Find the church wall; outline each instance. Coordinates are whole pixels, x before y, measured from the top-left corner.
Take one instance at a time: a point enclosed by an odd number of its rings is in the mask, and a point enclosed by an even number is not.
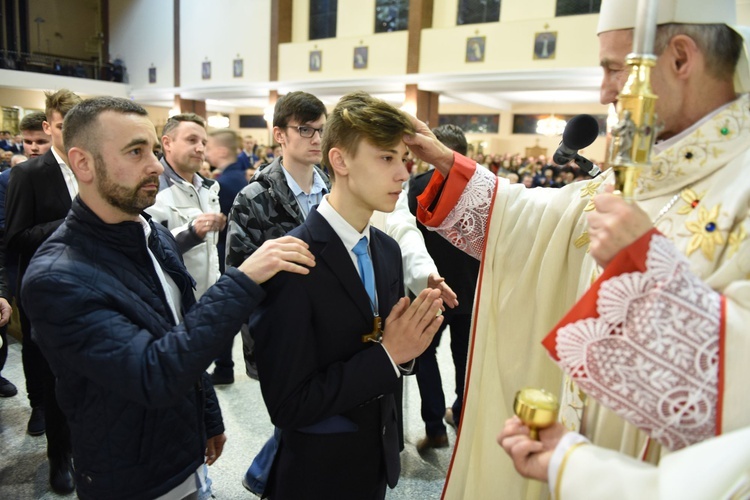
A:
[[[173,33],[173,3],[169,1],[127,0],[109,0],[110,22],[110,53],[113,58],[119,57],[124,61],[131,86],[135,88],[161,89],[174,87],[174,65],[173,56],[174,52]],[[149,83],[149,67],[156,67],[156,83]]]
[[[420,57],[420,73],[444,73],[561,68],[580,66],[596,66],[598,62],[598,48],[590,42],[595,33],[597,15],[554,17],[555,0],[531,0],[532,6],[523,0],[502,2],[501,22],[455,26],[457,0],[436,0],[433,13],[433,28],[423,30]],[[309,0],[294,0],[293,42],[280,46],[279,79],[297,81],[306,79],[319,80],[366,77],[377,75],[401,75],[405,73],[407,42],[407,31],[374,35],[374,0],[359,2],[339,2],[337,18],[338,36],[330,39],[308,40]],[[547,59],[534,59],[534,37],[537,32],[557,32],[555,55]],[[484,62],[467,62],[467,37],[486,36]],[[368,46],[368,66],[366,70],[353,68],[354,48],[361,45]],[[320,50],[322,57],[320,71],[310,71],[310,52]],[[539,12],[546,13],[541,18]]]
[[[240,85],[253,82],[267,82],[269,78],[270,54],[270,30],[271,4],[270,0],[225,0],[208,3],[203,0],[182,0],[180,21],[181,29],[180,37],[181,45],[181,85],[199,87],[205,85],[215,86],[218,82],[228,85]],[[233,63],[235,59],[243,59],[243,77],[233,77]],[[204,80],[202,76],[202,64],[205,60],[211,62],[211,78]]]
[[[340,37],[333,39],[310,40],[306,42],[281,44],[279,52],[279,77],[280,81],[321,80],[371,78],[375,76],[402,75],[406,74],[407,45],[408,31]],[[361,46],[368,46],[368,59],[366,68],[354,69],[354,49]],[[320,71],[310,71],[310,51],[321,51]]]
[[[598,46],[594,43],[597,19],[596,15],[565,17],[467,25],[423,30],[420,54],[420,73],[452,73],[488,71],[530,70],[598,65]],[[535,33],[556,32],[557,36],[554,56],[547,59],[535,59],[534,55]],[[473,37],[485,37],[484,61],[468,61],[469,44],[467,39]]]

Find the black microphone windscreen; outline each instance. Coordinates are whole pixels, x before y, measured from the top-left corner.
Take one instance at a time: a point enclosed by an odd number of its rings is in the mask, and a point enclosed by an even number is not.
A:
[[[599,132],[599,128],[597,120],[593,116],[586,114],[581,114],[572,118],[567,124],[564,130],[562,138],[563,144],[567,147],[576,151],[587,147],[595,141]]]

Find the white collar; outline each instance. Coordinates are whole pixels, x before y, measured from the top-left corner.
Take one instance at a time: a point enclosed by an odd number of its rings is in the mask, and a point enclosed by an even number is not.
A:
[[[734,103],[738,99],[736,99],[716,109],[709,113],[689,127],[678,134],[668,139],[656,143],[653,148],[653,154],[658,154],[680,141],[691,134],[722,111]]]
[[[370,224],[369,222],[361,233],[359,232],[344,219],[328,201],[328,194],[323,198],[317,209],[318,213],[325,218],[342,241],[347,250],[351,252],[354,247],[361,239],[365,235],[368,239],[368,246],[370,239]]]
[[[67,164],[58,153],[54,147],[50,148],[58,164],[59,165],[63,165],[68,168],[69,168]]]

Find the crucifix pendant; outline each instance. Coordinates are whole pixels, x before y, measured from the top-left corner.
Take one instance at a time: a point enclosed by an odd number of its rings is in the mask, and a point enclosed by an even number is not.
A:
[[[372,332],[368,334],[362,335],[362,342],[379,342],[382,337],[382,319],[376,314],[373,319],[373,328]]]

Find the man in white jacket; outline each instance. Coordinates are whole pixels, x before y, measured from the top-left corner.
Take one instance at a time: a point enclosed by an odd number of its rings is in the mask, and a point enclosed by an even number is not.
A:
[[[192,113],[186,113],[172,116],[164,126],[161,139],[164,155],[161,160],[164,170],[160,177],[159,192],[154,205],[145,211],[171,231],[177,241],[187,268],[195,280],[195,294],[197,300],[220,276],[217,247],[218,233],[226,226],[226,217],[221,213],[218,194],[219,186],[216,181],[202,177],[198,172],[204,160],[207,135],[204,118]]]

